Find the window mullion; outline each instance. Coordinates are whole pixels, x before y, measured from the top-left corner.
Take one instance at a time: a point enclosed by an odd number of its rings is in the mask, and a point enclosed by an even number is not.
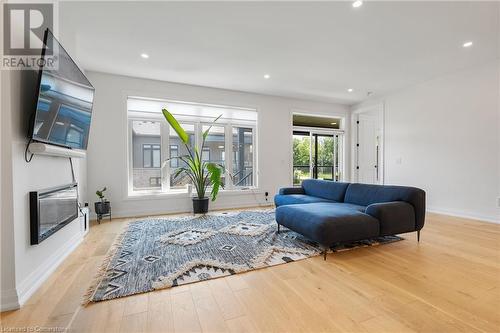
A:
[[[258,180],[257,169],[258,171],[257,164],[258,161],[257,156],[257,150],[258,152],[257,145],[257,131],[256,126],[252,126],[252,175],[253,179],[252,180],[252,186],[254,187],[258,187]]]
[[[232,125],[228,123],[225,127],[225,162],[224,160],[225,168],[226,188],[230,189],[234,188],[233,180],[231,176],[232,174],[233,176],[233,166],[232,143]]]
[[[133,172],[134,164],[133,157],[134,159],[133,150],[133,121],[129,119],[128,124],[128,180],[127,178],[128,186],[128,194],[129,194],[134,191],[133,190]]]
[[[201,157],[202,151],[202,137],[203,133],[202,132],[202,128],[203,128],[199,120],[194,123],[195,137],[195,145],[194,145],[197,149]]]
[[[160,147],[161,151],[160,155],[161,155],[160,163],[161,171],[161,177],[162,191],[170,191],[170,163],[166,161],[169,156],[169,143],[170,139],[169,130],[169,125],[165,122],[161,122],[160,129],[160,137],[161,145]]]

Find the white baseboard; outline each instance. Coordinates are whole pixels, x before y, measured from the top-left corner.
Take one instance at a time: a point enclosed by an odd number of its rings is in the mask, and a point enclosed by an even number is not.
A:
[[[0,294],[0,312],[18,309],[20,307],[17,292],[14,288],[9,290],[1,291]]]
[[[433,207],[429,207],[426,211],[430,213],[434,213],[439,214],[452,216],[462,218],[477,220],[484,222],[499,224],[500,224],[500,217],[495,218],[494,216],[487,216],[456,211],[448,210],[441,209]]]
[[[83,240],[83,236],[81,233],[77,233],[64,244],[43,263],[25,279],[21,282],[19,284],[17,288],[17,292],[19,300],[19,306],[21,306],[25,303],[49,277],[58,267],[67,256],[71,254],[74,250]]]

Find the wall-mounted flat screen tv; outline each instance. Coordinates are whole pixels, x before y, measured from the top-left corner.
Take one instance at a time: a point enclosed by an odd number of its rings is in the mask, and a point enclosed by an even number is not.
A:
[[[70,148],[86,150],[88,142],[92,115],[92,111],[95,89],[80,69],[57,40],[49,29],[46,29],[44,39],[44,47],[42,53],[42,65],[39,72],[39,82],[36,109],[32,119],[29,136],[34,141]]]

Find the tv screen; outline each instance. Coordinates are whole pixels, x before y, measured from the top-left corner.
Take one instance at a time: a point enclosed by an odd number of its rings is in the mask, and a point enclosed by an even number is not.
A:
[[[49,30],[47,28],[44,38],[44,49],[42,53],[43,63],[48,64],[48,57],[52,57],[54,66],[45,65],[40,68],[37,104],[30,130],[31,140],[72,148],[86,150],[89,136],[94,95],[94,88],[76,64]]]

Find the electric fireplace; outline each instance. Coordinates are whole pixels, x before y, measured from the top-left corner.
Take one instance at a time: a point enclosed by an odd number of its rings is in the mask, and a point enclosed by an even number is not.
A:
[[[39,191],[30,192],[31,245],[38,244],[74,220],[78,217],[78,190],[77,183],[74,183],[66,185]]]

